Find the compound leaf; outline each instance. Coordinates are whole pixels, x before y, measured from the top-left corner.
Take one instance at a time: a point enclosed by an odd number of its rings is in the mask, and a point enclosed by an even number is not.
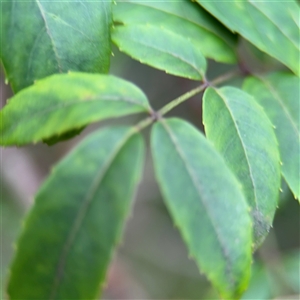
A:
[[[7,79],[11,84],[12,88],[16,92],[32,84],[34,80],[43,78],[55,73],[60,73],[70,71],[96,72],[105,73],[109,70],[111,52],[110,41],[110,28],[112,20],[111,7],[111,2],[102,0],[98,1],[85,0],[81,1],[42,1],[38,0],[20,1],[7,0],[1,3],[2,12],[1,31],[1,51],[0,56],[6,73]]]
[[[36,143],[42,140],[55,142],[57,136],[64,138],[69,133],[76,134],[82,127],[99,120],[141,112],[150,112],[151,109],[143,92],[134,85],[126,81],[110,75],[91,74],[79,73],[71,73],[67,74],[57,74],[41,80],[34,85],[25,89],[10,99],[8,104],[0,112],[0,119],[1,145],[22,145],[32,142]]]
[[[269,1],[237,0],[228,2],[227,0],[216,1],[196,0],[200,5],[207,10],[231,30],[240,34],[261,50],[272,56],[290,68],[296,74],[300,75],[299,59],[300,51],[299,35],[300,25],[299,17],[300,11],[299,5],[294,0],[286,1]]]
[[[162,27],[180,35],[185,38],[192,40],[199,50],[205,57],[213,59],[220,62],[229,63],[236,63],[236,55],[233,49],[236,40],[234,35],[232,34],[214,18],[197,4],[190,1],[182,0],[178,0],[170,2],[160,1],[130,0],[118,0],[113,7],[113,19],[118,24],[138,24],[142,25],[149,24],[160,28]]]
[[[243,86],[244,90],[253,95],[256,100],[264,109],[273,124],[274,124],[275,132],[279,145],[280,153],[282,164],[282,174],[296,198],[300,199],[300,141],[300,105],[299,101],[300,89],[300,83],[299,78],[291,74],[281,72],[277,72],[263,77],[253,77],[246,79]]]
[[[251,96],[239,89],[231,87],[224,87],[219,89],[209,88],[205,91],[203,106],[203,121],[205,125],[205,130],[207,138],[212,142],[217,150],[221,153],[228,165],[241,183],[243,187],[246,198],[251,208],[251,213],[254,225],[254,239],[255,247],[259,246],[268,233],[271,226],[277,205],[280,186],[280,161],[277,141],[271,123],[261,107],[255,101]]]
[[[192,257],[196,260],[200,268],[204,272],[221,294],[223,298],[238,299],[247,286],[249,280],[251,260],[252,226],[247,204],[238,182],[227,166],[222,158],[200,132],[183,120],[178,119],[160,120],[154,125],[151,140],[156,177],[159,184],[166,204],[175,224],[179,229]]]
[[[9,299],[94,299],[98,296],[100,287],[105,278],[105,273],[114,248],[119,242],[124,222],[130,208],[136,188],[140,179],[144,152],[143,140],[139,134],[135,134],[131,128],[110,128],[96,132],[86,139],[55,167],[50,176],[42,186],[36,196],[35,203],[24,224],[23,231],[17,245],[17,251],[12,265],[8,288]]]
[[[140,62],[165,71],[171,74],[195,80],[200,80],[204,78],[206,69],[206,60],[195,43],[167,29],[151,25],[130,24],[125,26],[116,26],[112,31],[112,41],[118,46],[120,50],[126,53],[135,59],[139,60]]]

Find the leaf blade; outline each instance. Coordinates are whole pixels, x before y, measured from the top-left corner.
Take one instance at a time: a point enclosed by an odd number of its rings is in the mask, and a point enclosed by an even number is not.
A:
[[[12,267],[8,290],[11,299],[64,299],[68,298],[79,299],[94,299],[99,291],[99,286],[103,282],[106,270],[113,248],[119,241],[124,221],[128,213],[141,173],[144,149],[143,141],[140,135],[134,133],[131,128],[110,128],[94,133],[79,145],[75,150],[56,166],[51,175],[38,192],[34,206],[26,221],[24,229],[18,244],[18,249]]]
[[[115,22],[125,24],[151,24],[161,28],[162,27],[193,41],[205,57],[211,58],[217,61],[227,63],[236,63],[236,55],[233,49],[235,42],[234,36],[209,15],[206,11],[196,4],[188,1],[178,0],[171,4],[161,1],[155,1],[149,2],[141,0],[119,1],[113,7],[113,18]]]
[[[237,182],[219,155],[200,133],[190,125],[182,120],[176,119],[170,119],[161,121],[154,125],[151,139],[155,173],[166,203],[176,225],[179,229],[191,254],[195,259],[200,268],[208,277],[224,298],[237,299],[247,285],[249,277],[251,260],[251,223],[246,202]]]
[[[27,143],[49,139],[54,136],[61,135],[70,131],[79,129],[93,122],[113,117],[116,117],[139,112],[150,112],[151,110],[146,97],[141,90],[134,85],[126,81],[110,75],[75,73],[53,75],[48,78],[38,81],[35,85],[25,89],[10,99],[9,103],[1,110],[0,117],[1,145],[23,145]]]
[[[218,89],[208,88],[205,92],[203,104],[203,121],[205,125],[205,130],[207,138],[212,141],[217,150],[222,154],[229,166],[242,184],[248,203],[252,209],[251,213],[254,224],[254,238],[255,248],[259,246],[267,235],[272,224],[277,205],[278,196],[280,185],[280,177],[279,156],[277,143],[275,135],[272,130],[272,126],[267,117],[262,110],[249,95],[238,89],[230,87],[225,87]]]
[[[130,24],[132,25],[120,26],[116,26],[112,32],[112,40],[119,48],[122,51],[141,62],[164,71],[171,74],[195,80],[200,80],[205,77],[206,65],[206,61],[202,54],[192,42],[185,39],[179,35],[172,32],[166,29],[151,25],[142,25]]]
[[[30,1],[14,1],[10,0],[2,3],[2,15],[3,19],[1,23],[2,33],[2,44],[0,56],[7,76],[7,80],[11,83],[12,88],[16,92],[32,84],[34,80],[43,78],[55,73],[75,71],[108,73],[111,53],[110,44],[110,28],[112,21],[111,5],[110,1],[99,1],[95,3],[85,0],[80,2]],[[26,38],[23,37],[26,31]]]
[[[230,4],[224,0],[217,2],[210,2],[203,0],[196,0],[200,5],[207,10],[230,29],[235,32],[237,32],[252,43],[261,50],[272,56],[290,68],[295,74],[300,75],[299,60],[300,45],[298,40],[300,26],[298,18],[300,11],[299,5],[294,1],[275,2],[267,1],[258,1],[246,0],[231,2]]]
[[[262,77],[251,77],[246,79],[243,86],[243,89],[254,96],[255,100],[262,106],[273,124],[275,128],[275,132],[279,145],[280,154],[282,163],[282,174],[293,192],[295,198],[300,199],[300,189],[299,185],[300,173],[300,164],[299,160],[300,154],[300,120],[300,109],[299,102],[296,95],[300,94],[299,85],[299,78],[290,74],[279,72]]]

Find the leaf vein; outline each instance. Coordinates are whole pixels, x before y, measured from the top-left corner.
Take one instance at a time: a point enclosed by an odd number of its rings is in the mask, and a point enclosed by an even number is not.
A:
[[[149,111],[149,107],[148,106],[141,103],[136,102],[133,100],[128,98],[118,97],[113,98],[112,96],[107,96],[106,100],[103,96],[100,100],[97,98],[93,98],[76,101],[65,103],[59,103],[58,105],[54,105],[49,108],[39,111],[36,113],[29,115],[31,116],[26,116],[26,118],[22,118],[17,121],[14,122],[14,126],[10,127],[10,131],[12,131],[20,125],[24,120],[31,119],[45,115],[46,115],[50,112],[55,111],[59,109],[64,109],[68,107],[69,106],[79,104],[84,104],[92,102],[95,102],[100,101],[98,102],[107,101],[107,102],[114,101],[123,101],[132,104],[141,106],[145,108]]]
[[[63,277],[67,257],[69,253],[73,243],[75,242],[77,235],[83,222],[87,215],[93,200],[95,201],[94,197],[109,169],[113,163],[115,159],[123,147],[134,132],[130,129],[114,148],[103,167],[99,171],[96,175],[94,180],[87,191],[86,196],[83,201],[74,220],[73,225],[62,249],[58,262],[56,274],[53,281],[53,284],[49,300],[54,300],[56,296],[59,286]]]
[[[189,167],[189,164],[185,157],[183,152],[180,147],[180,142],[179,144],[175,136],[168,125],[167,126],[166,122],[162,121],[162,123],[169,135],[171,140],[174,145],[176,150],[183,162],[186,167],[187,172],[190,177],[195,188],[198,194],[200,199],[202,199],[203,207],[204,207],[213,227],[214,228],[217,240],[219,241],[222,252],[223,255],[226,261],[230,261],[230,258],[228,250],[227,251],[226,243],[223,241],[222,236],[219,232],[218,227],[213,220],[212,216],[210,213],[209,205],[207,205],[207,201],[206,201],[205,197],[201,196],[203,194],[201,189],[201,185],[197,184],[199,183],[195,175],[193,170]],[[231,264],[226,264],[226,268],[229,275],[230,273],[230,280],[233,284],[235,281],[232,275],[231,268]]]
[[[143,46],[144,46],[148,47],[157,51],[160,51],[173,57],[180,60],[190,66],[202,77],[204,77],[203,76],[197,67],[190,62],[185,59],[179,55],[176,54],[168,51],[164,49],[158,48],[160,47],[155,47],[153,44],[151,45],[145,42],[142,42],[133,38],[129,39],[134,42]],[[194,52],[193,55],[194,57]]]
[[[50,39],[52,46],[52,47],[54,54],[59,70],[61,73],[63,72],[62,67],[60,63],[58,54],[57,49],[54,42],[49,26],[47,22],[46,15],[45,17],[45,12],[41,3],[40,4],[40,0],[36,0],[36,2],[41,13],[41,15],[43,19],[45,25],[46,31]]]
[[[253,177],[253,173],[251,165],[246,148],[245,144],[244,146],[244,141],[241,134],[238,126],[230,108],[229,107],[225,99],[221,93],[217,90],[215,90],[222,100],[228,111],[234,124],[234,127],[236,131],[242,147],[246,160],[248,167],[250,177],[253,189],[254,195],[254,201],[257,209],[259,210],[259,206],[257,197],[257,193],[256,188],[255,181]]]
[[[280,96],[276,91],[270,82],[268,82],[265,78],[261,77],[259,77],[259,78],[271,93],[274,97],[275,101],[276,99],[277,101],[282,108],[287,117],[292,125],[293,129],[294,129],[296,134],[300,137],[300,132],[288,108],[285,104],[283,100]]]

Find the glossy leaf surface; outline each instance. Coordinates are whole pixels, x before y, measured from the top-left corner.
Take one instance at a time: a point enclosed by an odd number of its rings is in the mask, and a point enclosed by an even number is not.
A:
[[[160,28],[162,27],[180,35],[186,39],[192,40],[202,54],[206,57],[211,58],[217,61],[227,63],[236,63],[236,57],[233,48],[235,41],[234,35],[232,34],[216,20],[212,17],[202,8],[198,5],[190,1],[182,0],[178,0],[170,2],[163,1],[127,0],[118,0],[113,7],[113,19],[117,24],[121,23],[126,25],[131,24],[138,24],[142,25],[149,24]]]
[[[285,73],[274,73],[264,77],[253,77],[246,79],[243,86],[244,90],[253,95],[256,100],[264,109],[273,124],[275,128],[275,132],[279,145],[280,153],[282,164],[282,173],[286,181],[293,192],[295,197],[300,199],[300,125],[300,104],[299,100],[300,90],[300,80],[295,76]]]
[[[25,222],[23,231],[17,245],[17,251],[12,266],[8,289],[10,299],[30,299],[34,300],[47,299],[97,299],[105,277],[106,270],[114,248],[119,242],[125,219],[128,214],[141,174],[144,147],[142,137],[138,134],[134,134],[131,128],[123,127],[119,128],[110,128],[94,133],[85,140],[56,166],[37,194],[34,205]]]
[[[246,201],[239,184],[221,157],[201,133],[185,121],[178,119],[160,120],[154,126],[151,141],[156,177],[159,184],[166,204],[176,226],[180,231],[192,257],[225,299],[238,299],[247,286],[250,273],[252,234],[251,222]]]
[[[181,36],[167,29],[151,25],[130,24],[126,26],[116,26],[112,32],[112,38],[115,44],[119,47],[120,51],[124,52],[135,59],[139,60],[140,62],[165,71],[167,73],[195,80],[200,80],[204,78],[206,69],[206,60],[195,44]]]
[[[126,81],[110,75],[89,74],[81,73],[71,73],[54,75],[39,81],[34,85],[25,89],[10,99],[8,104],[4,107],[0,113],[0,129],[2,136],[1,145],[23,145],[28,143],[51,139],[73,131],[79,130],[84,126],[96,121],[141,112],[150,112],[150,108],[146,97],[141,90],[134,85]]]
[[[110,45],[110,28],[112,20],[111,11],[111,2],[102,0],[98,1],[56,1],[52,0],[48,1],[18,1],[8,0],[1,3],[2,10],[1,33],[1,58],[8,80],[11,84],[14,91],[16,92],[32,84],[36,79],[40,79],[55,73],[61,73],[69,71],[97,72],[105,73],[109,70],[111,50]]]
[[[247,200],[251,208],[251,213],[254,224],[254,242],[256,247],[263,241],[271,226],[277,205],[280,185],[280,161],[278,147],[275,135],[271,123],[261,107],[255,101],[251,96],[239,89],[231,87],[224,87],[219,89],[209,88],[205,91],[203,106],[203,120],[205,127],[206,136],[214,145],[217,150],[221,153],[228,165],[241,183],[243,187]]]
[[[277,59],[291,69],[295,73],[300,75],[299,57],[300,53],[299,33],[300,27],[300,19],[299,21],[300,8],[296,1],[292,0],[288,1],[262,1],[242,0],[230,1],[224,0],[218,1],[196,0],[199,4],[233,31],[238,33],[255,45],[256,47]]]

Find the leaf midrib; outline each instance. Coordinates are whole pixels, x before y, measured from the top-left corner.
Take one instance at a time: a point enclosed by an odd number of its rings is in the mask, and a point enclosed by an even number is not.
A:
[[[227,42],[227,40],[224,40],[221,35],[217,34],[216,33],[216,32],[207,27],[204,27],[201,23],[201,25],[193,20],[187,19],[185,17],[178,15],[175,14],[169,11],[163,10],[156,7],[150,6],[144,3],[137,3],[129,1],[130,4],[134,4],[134,5],[147,7],[157,11],[162,12],[168,15],[181,19],[198,27],[205,30],[211,34],[212,34],[217,37],[221,40],[226,43],[226,45],[230,47],[230,46]],[[124,22],[124,24],[131,24],[133,23]]]
[[[39,9],[41,13],[41,15],[45,25],[46,31],[50,39],[52,46],[52,47],[57,64],[58,67],[60,72],[62,73],[63,71],[62,66],[61,66],[57,50],[57,47],[56,47],[48,24],[47,21],[45,14],[45,12],[41,3],[40,4],[40,0],[35,0]]]
[[[237,23],[230,20],[222,20],[223,25],[224,24],[233,30],[238,32],[242,32],[239,30],[239,26]],[[261,39],[261,34],[259,30],[256,26],[252,27],[259,33],[259,39],[260,39],[259,43],[256,43],[257,46],[262,50],[266,52],[270,48],[269,46],[267,50],[264,43]],[[277,57],[281,56],[281,61],[291,68],[291,69],[295,69],[290,61],[291,60],[286,60],[281,54],[279,55],[276,49],[274,50],[274,49],[272,50],[276,51],[276,55]],[[248,0],[244,3],[247,4],[252,5],[256,10],[262,14],[269,20],[271,24],[277,26],[276,24],[255,6],[250,2],[247,2],[250,0]],[[255,40],[253,40],[251,33],[249,38],[248,30],[245,35],[245,31],[244,30],[241,34],[243,35],[251,42],[255,44]],[[293,47],[295,46],[293,42],[281,31],[280,31],[287,40],[289,42],[290,42]],[[223,14],[219,7],[212,7],[217,10],[219,14]],[[251,17],[252,23],[253,21]]]
[[[54,300],[62,280],[66,262],[67,257],[70,252],[71,247],[75,240],[83,222],[88,214],[89,209],[94,199],[95,194],[100,187],[101,183],[115,159],[130,138],[135,132],[134,130],[128,130],[127,132],[119,142],[111,153],[109,157],[106,162],[96,175],[94,180],[90,186],[83,201],[78,210],[78,212],[75,218],[69,234],[63,247],[62,248],[60,256],[58,262],[55,277],[54,275],[52,289],[50,292],[49,300]]]
[[[92,98],[80,100],[75,101],[66,103],[59,103],[58,105],[39,111],[38,112],[25,117],[18,120],[19,121],[14,121],[14,125],[13,127],[9,127],[10,131],[12,131],[25,121],[29,119],[32,119],[38,117],[44,116],[53,111],[56,111],[60,109],[64,109],[72,105],[84,104],[92,102],[103,101],[109,101],[107,102],[114,101],[126,102],[128,103],[146,108],[147,111],[149,111],[149,107],[148,106],[143,104],[143,103],[136,102],[133,100],[129,98],[108,96],[105,97],[101,96],[101,99],[97,98]],[[4,118],[3,114],[2,115]]]
[[[198,194],[200,200],[202,199],[201,203],[203,203],[203,206],[215,231],[216,237],[219,242],[222,254],[223,254],[225,261],[231,262],[230,261],[230,257],[227,250],[226,243],[222,240],[222,236],[219,232],[218,227],[213,220],[213,219],[210,213],[209,205],[207,205],[208,202],[202,194],[202,187],[197,185],[198,181],[195,177],[194,173],[192,169],[190,169],[189,165],[182,151],[181,150],[180,145],[177,140],[171,129],[167,124],[165,120],[162,120],[161,122],[168,134],[169,134],[170,138],[183,162],[186,167],[187,172],[190,177],[193,184]],[[227,274],[230,274],[230,280],[233,285],[235,285],[235,279],[234,279],[231,271],[232,271],[231,263],[227,264],[226,263]]]
[[[257,193],[255,183],[252,172],[252,168],[248,157],[247,151],[245,145],[244,147],[243,139],[239,130],[239,128],[233,115],[231,111],[229,106],[228,106],[226,101],[226,97],[224,97],[220,91],[215,89],[215,92],[219,95],[228,111],[235,126],[234,127],[236,131],[240,141],[246,160],[248,167],[250,177],[253,189],[254,195],[254,199],[257,210],[259,210],[259,207]]]
[[[256,3],[250,0],[248,0],[251,5],[253,6],[262,14],[269,20],[270,20],[273,25],[281,32],[283,36],[287,38],[287,40],[291,41],[292,46],[293,44],[298,51],[300,48],[300,46],[296,44],[295,43],[284,31],[282,31],[281,27],[266,15],[257,5],[254,4]]]
[[[258,79],[262,81],[262,82],[270,92],[273,96],[276,101],[277,99],[277,102],[282,108],[288,119],[292,125],[293,128],[297,136],[300,137],[300,132],[297,126],[297,125],[293,119],[292,115],[291,115],[289,110],[285,104],[283,100],[280,96],[279,93],[277,93],[272,84],[264,78],[262,77],[258,77]]]
[[[136,40],[135,38],[130,37],[130,40],[136,43],[141,45],[155,50],[166,54],[171,56],[181,61],[194,69],[200,76],[202,78],[203,76],[198,68],[180,56],[168,51],[164,49],[159,49],[161,48],[155,47],[152,43],[151,45],[143,41],[142,43],[140,40]],[[172,32],[164,29],[166,32],[173,34]],[[127,28],[133,25],[125,25]],[[121,46],[120,49],[122,48]],[[140,27],[142,27],[141,25]],[[144,25],[143,27],[145,27]]]

